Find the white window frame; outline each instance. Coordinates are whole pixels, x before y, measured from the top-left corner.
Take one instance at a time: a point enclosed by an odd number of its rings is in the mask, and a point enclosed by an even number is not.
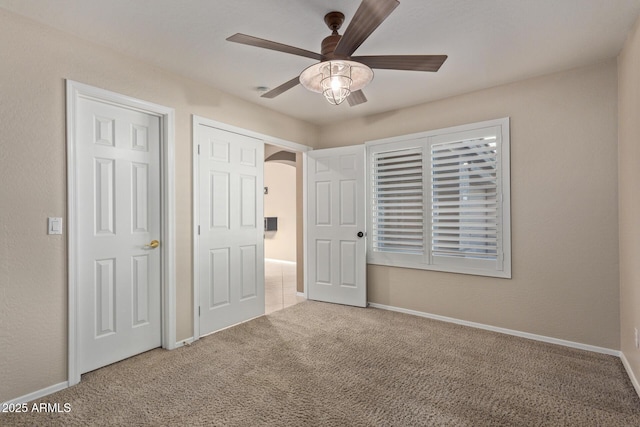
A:
[[[371,264],[468,274],[504,278],[511,278],[511,229],[510,206],[510,140],[509,117],[498,119],[383,139],[366,142],[367,162],[367,227],[368,234],[367,263]],[[498,244],[500,249],[497,261],[490,263],[472,258],[434,257],[431,251],[431,179],[430,148],[432,144],[440,143],[463,133],[482,133],[485,129],[495,132],[497,139],[497,176],[499,208]],[[372,160],[374,154],[388,150],[397,150],[421,146],[423,154],[423,191],[424,211],[423,220],[424,254],[420,255],[374,251],[373,209]]]

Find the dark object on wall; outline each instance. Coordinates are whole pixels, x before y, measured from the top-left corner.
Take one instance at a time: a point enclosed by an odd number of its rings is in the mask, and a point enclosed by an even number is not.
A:
[[[277,217],[265,217],[264,220],[264,230],[267,231],[277,231]]]

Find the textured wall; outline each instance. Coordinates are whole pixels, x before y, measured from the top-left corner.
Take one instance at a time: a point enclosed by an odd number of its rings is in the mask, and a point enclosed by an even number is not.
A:
[[[368,270],[369,301],[614,349],[619,349],[618,232],[617,203],[617,75],[615,59],[604,63],[502,86],[405,109],[321,128],[319,147],[357,144],[366,141],[509,116],[511,120],[511,164],[512,250],[513,280],[369,265]]]
[[[633,31],[630,33],[624,48],[619,57],[619,213],[620,235],[620,295],[621,313],[620,320],[621,348],[636,377],[640,379],[640,350],[635,348],[634,328],[640,328],[640,177],[640,18]]]
[[[185,339],[192,335],[191,132],[191,115],[195,114],[232,125],[299,143],[314,146],[317,135],[317,127],[238,99],[213,88],[185,79],[112,51],[40,25],[0,9],[0,169],[0,402],[67,380],[67,320],[66,248],[64,236],[46,236],[46,217],[51,216],[66,217],[65,112],[65,79],[70,79],[170,107],[176,109],[176,169],[177,339]]]
[[[291,165],[271,161],[264,164],[264,185],[269,188],[269,193],[264,196],[264,211],[265,217],[278,217],[278,230],[265,232],[265,258],[296,262],[297,245],[296,232],[296,200],[296,167]]]

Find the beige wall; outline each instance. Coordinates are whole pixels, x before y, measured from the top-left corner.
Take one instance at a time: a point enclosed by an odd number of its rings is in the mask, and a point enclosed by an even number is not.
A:
[[[177,339],[192,337],[191,219],[191,115],[195,114],[257,132],[311,146],[315,145],[317,127],[227,95],[218,90],[175,75],[104,48],[39,25],[0,9],[0,169],[0,402],[67,380],[67,298],[65,237],[46,235],[46,216],[66,216],[65,114],[65,79],[70,79],[174,108],[176,112]]]
[[[502,86],[388,113],[321,128],[319,147],[357,144],[371,140],[509,116],[511,120],[511,156],[512,256],[513,276],[511,280],[369,265],[368,270],[369,301],[613,349],[619,349],[618,229],[617,190],[617,70],[615,59],[605,63]]]
[[[278,217],[278,231],[265,231],[265,258],[296,262],[296,247],[297,243],[296,234],[296,166],[271,161],[264,164],[264,185],[269,189],[268,194],[264,195],[264,217]]]
[[[640,125],[640,18],[629,36],[618,61],[619,89],[619,209],[620,241],[620,319],[621,349],[633,371],[636,378],[640,378],[640,350],[635,349],[634,328],[640,328]]]

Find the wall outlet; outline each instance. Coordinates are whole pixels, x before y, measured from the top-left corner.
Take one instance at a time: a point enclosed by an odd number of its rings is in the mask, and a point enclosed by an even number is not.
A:
[[[638,332],[638,328],[634,328],[635,338],[635,345],[636,349],[639,349],[640,347],[639,337]]]

